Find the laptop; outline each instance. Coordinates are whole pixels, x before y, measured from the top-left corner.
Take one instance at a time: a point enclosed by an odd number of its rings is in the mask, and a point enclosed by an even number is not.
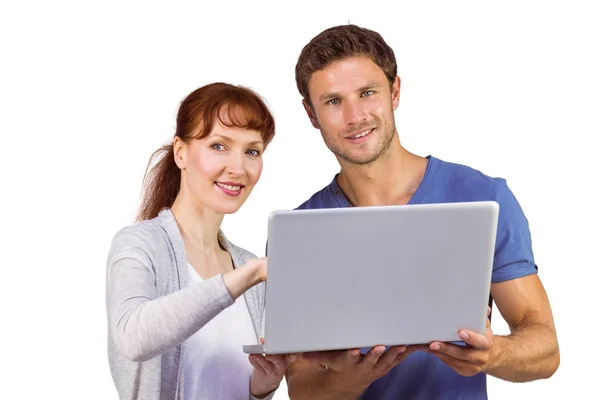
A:
[[[264,344],[243,345],[243,352],[250,354],[275,354],[371,347],[377,345],[405,345],[429,343],[433,341],[462,342],[458,335],[459,329],[468,329],[480,333],[485,333],[497,228],[499,205],[493,201],[453,203],[274,211],[270,214],[268,223],[266,308],[263,316]]]

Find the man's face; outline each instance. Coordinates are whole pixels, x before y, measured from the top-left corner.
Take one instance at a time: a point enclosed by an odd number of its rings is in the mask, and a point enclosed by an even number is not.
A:
[[[397,76],[391,91],[383,70],[368,58],[350,57],[333,63],[324,69],[313,73],[308,86],[312,107],[304,100],[304,106],[314,127],[320,130],[327,147],[337,156],[338,160],[360,165],[372,163],[386,152],[396,132],[393,112],[398,108],[400,80]]]

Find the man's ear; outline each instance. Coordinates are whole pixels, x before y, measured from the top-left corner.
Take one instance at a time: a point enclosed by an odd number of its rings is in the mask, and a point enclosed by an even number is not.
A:
[[[320,126],[315,113],[311,105],[304,99],[303,98],[302,103],[307,114],[314,128],[319,129],[320,129]]]
[[[187,158],[187,146],[177,135],[173,141],[173,146],[174,160],[176,164],[181,170],[185,169],[186,162]]]
[[[391,90],[392,104],[394,112],[398,107],[399,103],[401,81],[399,76],[396,76],[396,77],[392,86]]]

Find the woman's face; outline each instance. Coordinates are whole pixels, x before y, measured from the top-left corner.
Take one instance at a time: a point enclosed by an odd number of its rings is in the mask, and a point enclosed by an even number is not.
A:
[[[183,143],[179,138],[175,138],[174,147],[175,157],[177,164],[181,170],[181,186],[180,193],[191,198],[193,203],[212,210],[217,213],[228,214],[236,212],[246,200],[259,179],[262,171],[262,153],[264,149],[264,144],[260,132],[241,128],[223,126],[217,119],[209,135],[201,139],[193,139],[187,143]]]

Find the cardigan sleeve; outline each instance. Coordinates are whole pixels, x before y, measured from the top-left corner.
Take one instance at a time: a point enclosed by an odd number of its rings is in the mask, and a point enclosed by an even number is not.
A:
[[[109,328],[118,349],[125,357],[135,362],[146,361],[183,342],[222,311],[234,303],[224,283],[222,275],[218,275],[205,281],[195,283],[186,288],[164,296],[158,296],[156,288],[156,276],[152,260],[153,243],[150,237],[134,227],[127,227],[118,232],[112,241],[107,262],[107,276],[106,299]]]

